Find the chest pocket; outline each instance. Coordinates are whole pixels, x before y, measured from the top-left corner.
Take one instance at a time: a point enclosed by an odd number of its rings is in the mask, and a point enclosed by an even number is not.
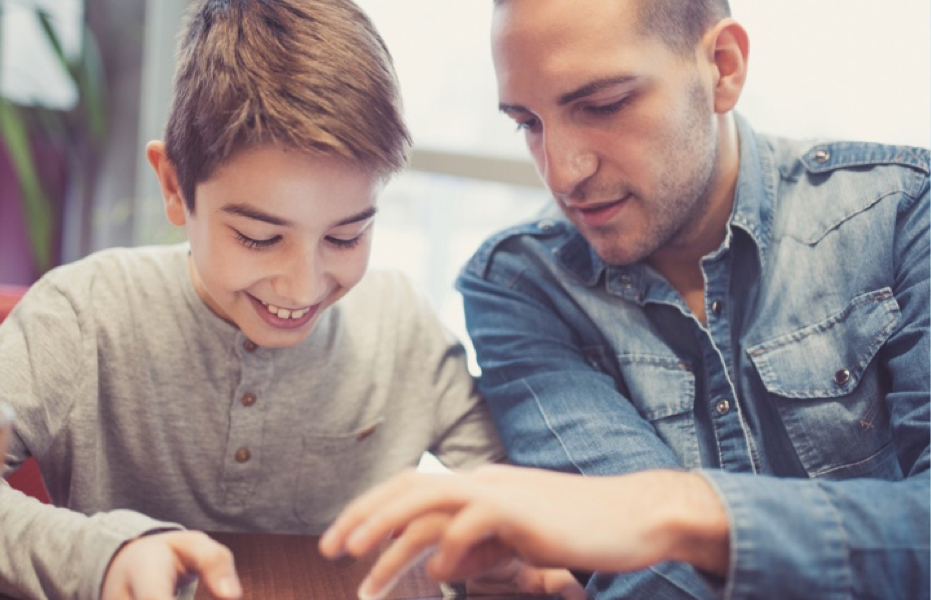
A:
[[[823,321],[747,348],[747,353],[768,392],[775,403],[802,464],[810,476],[837,479],[867,476],[896,480],[901,476],[891,440],[889,415],[885,402],[888,383],[875,357],[900,320],[900,310],[889,287],[855,297],[845,309]]]
[[[294,508],[297,518],[313,532],[320,533],[331,523],[347,503],[380,480],[378,467],[381,463],[386,445],[383,439],[384,433],[380,418],[355,431],[343,434],[304,434],[303,449],[297,469],[297,493],[294,499]]]
[[[650,422],[657,434],[676,454],[684,468],[697,468],[702,466],[694,416],[695,378],[691,367],[674,357],[635,355],[619,355],[618,360],[627,394],[642,417]]]

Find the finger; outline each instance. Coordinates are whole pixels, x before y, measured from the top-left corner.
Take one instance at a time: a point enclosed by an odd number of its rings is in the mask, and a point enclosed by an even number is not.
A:
[[[335,558],[346,552],[346,543],[349,536],[360,527],[365,520],[376,510],[390,500],[395,498],[415,483],[416,479],[414,470],[408,470],[372,488],[348,504],[321,537],[318,546],[323,555],[330,558]]]
[[[564,600],[587,600],[587,595],[583,587],[571,572],[566,569],[540,569],[542,581],[542,593],[550,595],[558,595]]]
[[[435,561],[435,554],[427,564],[427,573],[434,579],[441,581],[464,580],[480,580],[480,589],[493,592],[495,586],[499,587],[505,583],[509,589],[514,578],[513,570],[509,566],[517,557],[512,549],[502,544],[497,539],[486,539],[474,545],[456,562]]]
[[[229,549],[201,532],[184,532],[176,535],[170,541],[172,547],[185,572],[198,574],[201,582],[217,598],[223,600],[240,598],[243,592],[235,568],[233,556]]]
[[[409,569],[422,560],[432,551],[443,530],[450,519],[448,514],[434,513],[415,520],[406,527],[403,533],[382,552],[359,589],[359,597],[363,599],[383,598],[397,582]]]
[[[395,486],[391,491],[391,495],[379,496],[377,503],[371,505],[367,503],[358,505],[369,513],[354,521],[355,525],[341,531],[336,534],[345,536],[342,546],[343,550],[355,556],[361,556],[372,551],[393,532],[407,527],[409,523],[427,514],[435,512],[455,512],[468,500],[469,479],[452,475],[420,474],[400,482],[405,485]]]
[[[481,502],[474,502],[456,513],[439,542],[436,554],[430,561],[430,567],[438,577],[446,577],[469,563],[468,555],[485,542],[496,538],[499,518],[495,511]],[[472,565],[481,566],[481,561],[476,561],[474,556]]]

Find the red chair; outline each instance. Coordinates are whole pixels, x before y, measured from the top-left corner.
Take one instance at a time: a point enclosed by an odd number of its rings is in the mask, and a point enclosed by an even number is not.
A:
[[[12,487],[38,499],[43,502],[50,503],[49,496],[39,471],[38,465],[33,458],[29,458],[22,464],[18,470],[10,475],[7,480]],[[2,322],[25,292],[27,288],[0,285],[0,322]]]

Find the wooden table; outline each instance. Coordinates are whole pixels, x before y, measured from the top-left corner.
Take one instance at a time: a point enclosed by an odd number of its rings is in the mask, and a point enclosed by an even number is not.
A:
[[[234,554],[236,567],[243,587],[243,600],[300,600],[317,599],[336,600],[357,598],[357,590],[374,561],[374,556],[358,560],[346,557],[332,562],[321,555],[317,547],[318,537],[295,535],[210,533],[211,537],[227,546]],[[393,600],[412,599],[435,599],[444,597],[439,584],[431,580],[422,567],[412,569],[400,581],[388,598]],[[196,595],[196,600],[207,600],[213,597],[200,585]]]
[[[356,560],[347,558],[331,561],[321,556],[317,547],[318,537],[294,535],[209,533],[213,538],[227,546],[234,554],[236,567],[243,587],[243,600],[356,600],[358,588],[374,562],[374,556]],[[505,600],[540,599],[545,597],[517,594],[493,595],[471,592],[466,596],[463,586],[442,586],[429,578],[421,564],[411,569],[398,583],[387,598],[391,600],[425,600],[479,598],[483,600]],[[212,598],[204,586],[199,586],[194,600],[208,600]]]

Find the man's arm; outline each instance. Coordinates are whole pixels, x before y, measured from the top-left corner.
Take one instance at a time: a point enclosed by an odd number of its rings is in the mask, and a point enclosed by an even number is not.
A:
[[[512,463],[587,475],[612,475],[652,469],[682,469],[675,454],[621,392],[612,376],[602,370],[593,349],[606,346],[594,325],[576,318],[571,329],[561,311],[572,310],[537,282],[523,277],[517,256],[495,256],[496,263],[484,277],[467,270],[459,277],[458,286],[463,295],[468,326],[482,370],[481,389],[489,404]],[[646,596],[673,600],[714,597],[710,580],[685,563],[663,563],[645,570],[611,578],[593,580],[588,592],[595,597]]]

